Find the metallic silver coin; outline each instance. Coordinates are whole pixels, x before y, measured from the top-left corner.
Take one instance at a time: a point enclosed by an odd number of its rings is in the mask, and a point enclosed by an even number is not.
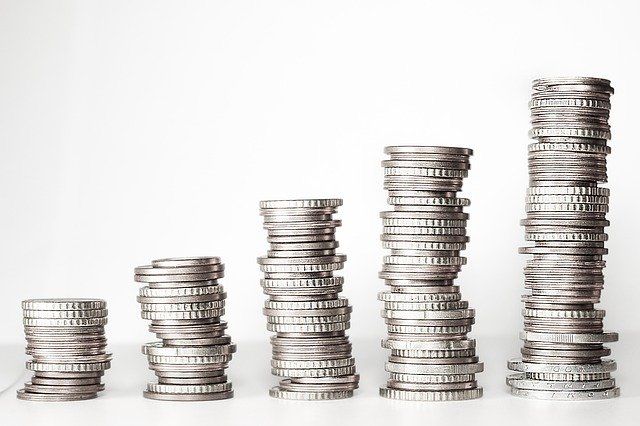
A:
[[[49,394],[35,393],[29,392],[24,389],[17,390],[17,398],[21,400],[31,401],[48,402],[58,402],[77,401],[84,400],[93,399],[97,397],[97,393],[83,394]]]
[[[618,397],[620,394],[620,389],[616,387],[611,389],[601,390],[590,390],[586,391],[572,390],[567,391],[519,389],[511,386],[511,393],[516,396],[533,399],[552,400],[561,400],[565,401],[574,400],[589,400],[608,399]]]
[[[554,364],[532,363],[524,362],[518,359],[512,359],[506,364],[510,370],[522,372],[549,373],[572,373],[602,373],[615,371],[617,366],[614,360],[603,360],[598,364]]]
[[[443,310],[399,310],[383,309],[381,313],[382,318],[408,320],[449,320],[473,318],[475,315],[475,310],[471,309]]]
[[[73,379],[96,378],[101,378],[104,374],[104,370],[99,371],[83,372],[68,372],[46,371],[34,371],[34,378],[57,379]]]
[[[27,361],[25,367],[29,370],[41,372],[63,372],[78,373],[102,371],[110,368],[110,361],[86,363],[77,362],[73,363],[45,363],[41,362]]]
[[[173,283],[176,287],[183,286],[193,286],[193,284],[176,284],[179,283],[187,283],[209,281],[219,279],[224,277],[224,272],[223,270],[215,272],[195,273],[185,274],[163,275],[142,275],[138,274],[134,275],[134,280],[138,282],[149,283],[150,287],[154,284],[165,284],[166,287],[170,287]]]
[[[436,384],[459,383],[475,381],[475,374],[410,374],[389,372],[389,379],[395,382],[399,382],[415,384]]]
[[[58,310],[64,311],[73,310],[80,310],[82,311],[87,310],[106,309],[106,302],[101,299],[73,299],[57,298],[55,299],[30,299],[22,301],[22,309],[27,310],[43,310],[47,311]]]
[[[422,401],[426,402],[447,401],[455,401],[475,399],[482,397],[482,388],[446,391],[416,391],[395,389],[384,387],[380,389],[380,396],[391,399],[410,401]]]
[[[288,379],[291,383],[306,384],[341,384],[346,383],[357,384],[361,377],[357,374],[353,374],[351,375],[347,375],[332,377],[303,377]]]
[[[298,391],[291,391],[283,389],[278,386],[270,389],[269,391],[269,395],[274,398],[292,400],[318,401],[321,400],[332,400],[349,398],[353,396],[353,390],[329,391],[308,392]]]
[[[586,391],[608,389],[614,388],[617,385],[615,379],[609,379],[582,381],[567,381],[545,380],[539,380],[527,379],[524,374],[512,374],[507,377],[507,385],[519,389],[541,390],[556,391],[576,391],[574,390]]]
[[[223,383],[227,381],[227,375],[219,375],[221,376],[209,377],[202,377],[184,378],[166,377],[158,376],[158,384],[173,385],[207,385]]]
[[[208,401],[228,399],[233,398],[234,394],[234,390],[211,393],[201,393],[179,394],[159,393],[147,391],[143,391],[143,396],[148,399],[167,401]]]
[[[354,364],[346,367],[326,368],[317,368],[295,369],[284,369],[272,368],[271,371],[273,375],[284,377],[294,378],[309,377],[313,378],[318,377],[330,377],[352,375],[356,373],[356,368]]]
[[[385,370],[391,373],[414,374],[454,375],[461,374],[475,374],[483,371],[484,367],[482,363],[457,364],[439,365],[417,364],[408,364],[392,362],[387,362],[385,366]]]
[[[74,378],[47,378],[35,376],[31,378],[31,383],[35,385],[56,386],[72,386],[93,385],[97,385],[101,383],[100,377]]]
[[[219,345],[214,346],[182,347],[169,347],[165,346],[160,342],[153,342],[142,345],[142,353],[146,355],[159,356],[173,356],[182,357],[180,356],[195,357],[201,356],[203,357],[232,354],[236,352],[236,348],[235,344]]]
[[[217,264],[212,264],[192,266],[172,267],[163,267],[148,265],[136,267],[134,270],[134,275],[150,275],[161,276],[178,275],[201,274],[224,271],[224,264],[219,263]]]
[[[341,206],[344,200],[336,198],[337,199],[309,199],[287,200],[270,200],[260,201],[260,209],[313,209],[330,207],[335,208]]]
[[[295,382],[290,379],[285,379],[280,381],[278,386],[281,390],[295,392],[325,392],[348,391],[352,391],[358,388],[358,382],[354,381],[339,383],[340,382],[328,383],[301,383]]]
[[[606,332],[594,334],[584,333],[543,333],[522,331],[520,335],[521,340],[559,343],[580,343],[584,344],[601,343],[608,343],[618,341],[618,334],[613,332]]]
[[[25,383],[24,390],[29,393],[48,394],[66,395],[75,394],[93,394],[104,390],[104,384],[73,385],[58,385],[54,386],[48,385],[42,385],[30,383]]]
[[[393,380],[387,380],[387,387],[393,389],[412,391],[449,391],[471,389],[477,388],[477,382],[475,381],[444,383],[411,383]]]
[[[179,257],[159,259],[153,260],[150,264],[154,267],[166,268],[183,267],[189,267],[205,265],[216,265],[221,264],[221,259],[218,257],[202,256],[204,257]]]
[[[224,383],[206,384],[188,385],[147,383],[147,391],[152,393],[173,394],[207,394],[212,393],[227,392],[232,389],[232,384],[229,382],[222,382]]]

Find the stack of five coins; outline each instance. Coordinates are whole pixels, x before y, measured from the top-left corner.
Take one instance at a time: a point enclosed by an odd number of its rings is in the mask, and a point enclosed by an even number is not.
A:
[[[594,307],[599,301],[604,282],[603,274],[605,249],[609,189],[597,186],[607,180],[606,157],[610,152],[607,142],[611,135],[608,122],[612,89],[609,80],[577,77],[534,80],[530,105],[532,126],[530,137],[538,140],[529,145],[529,186],[526,199],[525,239],[534,243],[531,247],[521,248],[520,253],[534,255],[525,266],[525,288],[531,292],[523,296],[524,331],[520,335],[525,344],[521,350],[522,358],[509,361],[508,368],[518,373],[506,377],[513,395],[541,399],[581,400],[610,398],[620,395],[611,374],[617,366],[613,360],[601,359],[611,353],[603,344],[617,340],[617,333],[602,331],[605,311]]]
[[[466,223],[468,216],[462,209],[469,204],[469,200],[455,196],[462,188],[462,181],[468,174],[471,149],[424,146],[391,146],[384,150],[391,158],[382,162],[385,173],[384,184],[389,193],[388,201],[394,210],[381,213],[384,228],[381,236],[383,247],[390,250],[390,254],[384,257],[383,269],[379,274],[390,290],[379,293],[379,298],[384,304],[382,315],[387,325],[388,335],[381,345],[392,352],[385,369],[391,374],[386,386],[380,389],[380,396],[395,399],[421,401],[440,401],[473,399],[482,396],[482,388],[477,385],[475,374],[484,370],[475,353],[475,340],[466,338],[473,324],[475,313],[461,297],[459,288],[453,283],[466,259],[459,254],[469,240],[466,234]]]
[[[284,378],[269,392],[272,397],[297,400],[325,400],[351,397],[359,382],[350,342],[346,332],[350,325],[351,308],[347,299],[339,297],[344,281],[343,277],[334,276],[333,272],[343,268],[346,256],[334,253],[339,244],[335,238],[335,229],[342,223],[332,217],[343,201],[339,199],[310,199],[265,201],[260,202],[260,213],[263,217],[270,247],[267,256],[258,258],[261,270],[264,274],[261,284],[269,299],[265,302],[264,313],[267,318],[267,329],[277,334],[271,338],[272,350],[272,374]]]
[[[228,382],[225,373],[236,347],[225,333],[228,324],[220,318],[224,315],[226,293],[219,281],[224,275],[224,265],[218,257],[189,257],[160,259],[152,261],[150,265],[135,268],[135,281],[148,284],[141,288],[137,299],[141,306],[143,319],[152,320],[149,330],[162,340],[143,345],[142,352],[147,356],[150,368],[158,378],[158,383],[148,383],[144,396],[149,399],[179,401],[195,401],[227,399],[233,397],[232,383]]]
[[[112,355],[106,352],[106,340],[104,327],[107,322],[106,301],[97,299],[34,299],[22,301],[25,335],[27,342],[26,353],[33,358],[26,363],[27,369],[34,371],[34,375],[17,394],[19,399],[35,401],[70,401],[92,399],[105,388],[100,379],[110,367]]]

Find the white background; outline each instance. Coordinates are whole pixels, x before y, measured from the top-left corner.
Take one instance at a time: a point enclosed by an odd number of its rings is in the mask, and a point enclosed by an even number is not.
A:
[[[518,354],[523,257],[516,252],[523,239],[518,220],[523,218],[530,81],[537,76],[586,75],[610,78],[616,90],[611,118],[614,135],[609,165],[611,195],[607,283],[602,299],[607,328],[621,332],[621,341],[612,348],[621,365],[617,375],[625,397],[599,406],[607,419],[632,417],[625,411],[639,394],[640,378],[630,363],[639,338],[638,229],[638,100],[640,96],[639,6],[635,1],[276,1],[48,1],[0,0],[0,281],[0,343],[8,345],[2,354],[16,362],[3,371],[6,386],[22,372],[20,300],[33,297],[102,297],[109,302],[108,336],[117,356],[107,401],[131,398],[131,410],[137,406],[145,372],[136,377],[132,362],[144,371],[144,359],[133,346],[153,339],[135,301],[138,285],[132,281],[133,268],[158,257],[203,254],[221,255],[227,266],[227,319],[240,351],[232,369],[240,380],[236,401],[215,408],[242,405],[242,385],[266,414],[275,402],[268,399],[268,344],[256,258],[267,250],[257,204],[263,198],[342,196],[340,250],[347,254],[345,294],[354,306],[351,332],[364,381],[360,396],[335,407],[348,407],[362,419],[384,419],[375,391],[384,379],[382,350],[376,341],[385,333],[375,294],[384,287],[376,275],[381,264],[379,211],[386,209],[380,164],[385,144],[424,144],[466,146],[476,150],[464,194],[472,199],[468,262],[459,279],[464,295],[478,312],[474,335],[489,371],[478,377],[488,393],[477,409],[532,406],[506,397],[503,381],[505,359]],[[0,397],[18,420],[26,412],[9,391]],[[419,407],[392,417],[397,422],[426,416],[433,409]],[[253,381],[246,373],[249,366],[261,377]],[[592,411],[586,423],[600,419]]]

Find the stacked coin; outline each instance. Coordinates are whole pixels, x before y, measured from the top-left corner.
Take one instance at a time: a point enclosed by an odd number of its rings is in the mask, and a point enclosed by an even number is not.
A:
[[[152,321],[149,330],[162,340],[143,345],[142,352],[147,356],[150,368],[158,378],[158,383],[148,383],[143,395],[148,399],[179,401],[198,401],[227,399],[233,397],[232,383],[228,382],[225,373],[236,347],[225,333],[228,324],[220,318],[224,315],[226,293],[218,280],[224,277],[224,265],[218,257],[187,257],[159,259],[152,261],[150,265],[135,268],[135,281],[147,284],[139,290],[138,301],[141,305],[142,318]]]
[[[106,301],[97,299],[31,299],[22,302],[24,329],[27,343],[26,352],[32,358],[26,364],[27,369],[34,371],[33,378],[16,394],[19,399],[35,401],[71,401],[91,399],[104,389],[101,378],[109,367],[112,355],[106,352],[106,340],[104,327],[107,322]]]
[[[339,297],[344,281],[343,277],[333,276],[334,272],[343,268],[347,256],[335,253],[338,243],[335,238],[335,231],[342,221],[332,218],[337,208],[342,205],[342,199],[308,199],[292,200],[262,201],[259,206],[270,245],[267,255],[257,259],[265,278],[260,281],[264,291],[269,297],[265,304],[264,313],[267,318],[267,330],[277,333],[271,338],[272,350],[272,374],[285,378],[269,392],[272,397],[297,400],[318,400],[339,399],[351,397],[359,382],[350,342],[346,332],[350,325],[351,306],[346,298]]]
[[[607,181],[606,158],[608,153],[610,97],[613,91],[609,81],[597,78],[554,78],[535,80],[530,105],[532,120],[530,136],[537,141],[529,145],[529,186],[526,198],[525,240],[533,242],[533,246],[521,248],[520,253],[533,255],[524,268],[526,293],[523,297],[524,331],[520,334],[524,344],[521,350],[522,358],[509,361],[508,368],[516,372],[506,378],[513,395],[541,399],[580,400],[611,398],[620,395],[611,374],[617,366],[613,360],[601,359],[611,353],[604,343],[617,341],[617,333],[602,331],[605,311],[594,307],[599,301],[604,282],[603,275],[605,248],[609,190],[597,185]]]
[[[469,158],[473,150],[462,148],[423,146],[392,146],[384,149],[391,158],[382,162],[384,169],[384,185],[388,192],[388,202],[394,210],[381,213],[383,224],[382,245],[391,252],[385,257],[380,275],[389,289],[378,294],[384,305],[382,315],[387,325],[388,335],[381,345],[392,352],[385,367],[390,374],[387,385],[379,390],[381,396],[398,400],[431,401],[464,400],[482,397],[482,388],[477,385],[475,374],[484,370],[475,353],[475,340],[466,338],[473,324],[475,314],[461,298],[461,294],[454,281],[466,260],[459,252],[467,247],[466,224],[468,216],[462,209],[470,204],[469,199],[456,197],[470,168]]]

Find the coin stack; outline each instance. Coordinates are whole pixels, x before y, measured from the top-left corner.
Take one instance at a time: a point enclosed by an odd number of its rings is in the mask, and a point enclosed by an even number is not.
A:
[[[151,265],[135,267],[135,281],[145,283],[145,287],[141,287],[137,300],[141,304],[142,318],[152,321],[149,330],[162,340],[142,345],[142,352],[147,356],[150,368],[158,378],[158,383],[148,383],[143,395],[148,399],[179,401],[198,401],[227,399],[233,397],[232,383],[228,382],[225,373],[236,347],[225,333],[228,324],[222,320],[226,296],[222,285],[217,281],[224,277],[224,265],[218,257],[188,257],[152,260]]]
[[[109,367],[112,355],[106,352],[106,340],[104,327],[107,322],[106,301],[97,299],[31,299],[22,302],[24,330],[27,343],[26,353],[33,358],[25,364],[28,370],[34,371],[34,375],[24,388],[17,391],[17,398],[24,400],[60,402],[93,399],[105,388],[100,379]]]
[[[506,378],[512,394],[529,398],[563,400],[585,400],[611,398],[620,394],[610,373],[616,369],[614,360],[604,359],[611,351],[602,344],[617,341],[617,333],[602,331],[605,311],[594,307],[599,301],[604,282],[603,275],[605,248],[609,190],[598,186],[607,180],[606,157],[610,150],[606,143],[610,137],[609,116],[612,88],[608,80],[597,78],[554,78],[534,80],[530,105],[532,128],[528,134],[537,141],[529,145],[529,186],[526,198],[525,240],[533,242],[533,246],[521,248],[520,253],[533,255],[524,268],[526,294],[522,297],[524,322],[522,358],[509,361],[508,368],[516,372]]]
[[[278,385],[269,390],[271,397],[295,400],[324,400],[348,398],[358,386],[359,377],[356,373],[355,359],[351,356],[352,347],[346,332],[349,327],[351,308],[347,298],[339,297],[345,278],[333,275],[334,271],[342,269],[346,259],[345,255],[335,253],[338,243],[335,238],[335,229],[342,224],[332,216],[342,204],[342,199],[268,200],[260,202],[260,213],[263,217],[270,247],[267,256],[257,259],[265,278],[260,281],[264,291],[269,297],[265,303],[264,312],[268,322],[267,330],[277,333],[271,338],[272,350],[272,374],[283,378]]]
[[[388,203],[393,206],[393,211],[382,212],[383,232],[381,238],[383,247],[390,250],[390,254],[384,257],[383,268],[379,275],[390,288],[378,294],[384,305],[382,315],[387,325],[388,335],[382,342],[382,347],[392,351],[385,368],[390,375],[387,385],[380,389],[380,396],[393,399],[417,401],[442,401],[475,399],[482,396],[482,388],[476,383],[475,374],[484,370],[475,352],[475,340],[466,338],[473,324],[475,313],[461,297],[460,288],[453,283],[466,259],[459,254],[469,240],[465,233],[468,216],[462,209],[470,204],[469,199],[456,197],[470,168],[469,158],[473,150],[461,148],[425,146],[391,146],[384,149],[391,158],[382,162],[384,169],[384,185],[388,192]]]

